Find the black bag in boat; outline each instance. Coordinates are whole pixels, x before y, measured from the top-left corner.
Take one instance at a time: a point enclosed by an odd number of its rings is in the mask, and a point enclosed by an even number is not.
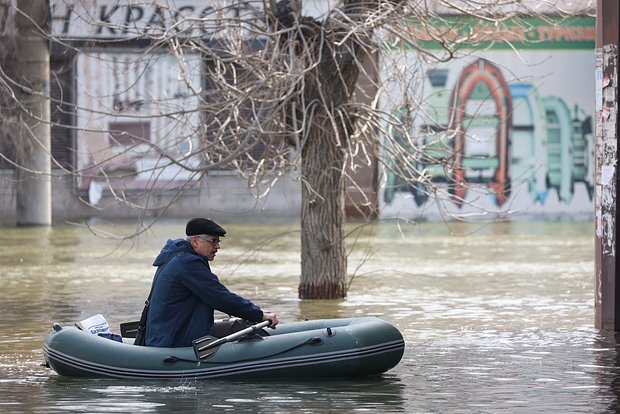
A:
[[[135,338],[134,345],[143,346],[145,345],[145,336],[147,313],[148,315],[149,300],[145,301],[145,306],[141,315],[140,321],[127,322],[120,325],[121,332],[121,336],[127,338]],[[150,300],[150,294],[149,297]]]

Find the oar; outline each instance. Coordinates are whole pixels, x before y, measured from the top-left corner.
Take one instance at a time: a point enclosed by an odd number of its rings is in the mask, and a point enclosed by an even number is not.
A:
[[[215,353],[222,344],[232,341],[256,332],[265,327],[269,326],[271,323],[270,319],[262,322],[224,337],[222,338],[217,338],[210,336],[205,336],[197,339],[192,342],[196,357],[199,362],[209,357]]]

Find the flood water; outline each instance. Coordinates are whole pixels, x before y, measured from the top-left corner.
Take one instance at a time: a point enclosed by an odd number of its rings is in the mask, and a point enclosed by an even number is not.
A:
[[[594,259],[593,224],[589,222],[515,222],[488,224],[403,223],[385,222],[358,229],[351,224],[349,271],[352,276],[348,299],[340,301],[301,301],[296,298],[300,263],[298,225],[225,225],[228,234],[212,267],[230,289],[253,300],[262,307],[277,312],[281,323],[310,319],[375,315],[400,328],[407,346],[401,364],[380,377],[354,380],[288,381],[203,381],[101,380],[63,378],[43,366],[42,343],[53,322],[69,324],[101,312],[116,330],[119,323],[138,318],[153,275],[152,261],[166,239],[183,235],[184,222],[160,223],[136,240],[121,242],[104,236],[131,233],[133,224],[99,227],[107,232],[96,237],[91,229],[68,224],[51,228],[0,228],[0,413],[101,412],[215,412],[302,413],[351,412],[458,413],[590,413],[615,412],[620,405],[620,353],[615,335],[594,329]]]

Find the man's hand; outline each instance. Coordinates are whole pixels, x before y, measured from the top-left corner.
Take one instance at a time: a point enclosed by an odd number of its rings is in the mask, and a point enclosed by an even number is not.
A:
[[[278,320],[275,313],[265,312],[263,312],[263,321],[269,320],[272,323],[268,326],[274,330],[278,323]]]

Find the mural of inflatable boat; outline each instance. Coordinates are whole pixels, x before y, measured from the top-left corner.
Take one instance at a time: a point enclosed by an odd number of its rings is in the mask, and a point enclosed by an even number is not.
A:
[[[572,115],[563,99],[553,96],[542,98],[532,83],[517,83],[507,84],[498,67],[480,58],[464,68],[449,96],[447,87],[448,71],[444,69],[433,69],[426,71],[433,90],[425,100],[426,106],[419,110],[431,120],[418,126],[410,125],[413,139],[418,136],[418,147],[409,162],[430,176],[433,183],[445,183],[452,195],[453,202],[460,207],[464,202],[471,184],[487,186],[495,204],[500,207],[505,204],[517,187],[524,185],[532,203],[545,204],[550,190],[555,190],[561,203],[569,204],[574,196],[576,183],[583,182],[592,201],[594,160],[592,118],[576,105]],[[404,182],[388,171],[388,182],[385,191],[385,201],[390,204],[396,191],[410,191],[418,207],[424,205],[429,195],[425,185]],[[401,107],[395,114],[405,126],[412,123],[413,114]]]
[[[468,189],[467,183],[486,183],[494,196],[497,205],[502,206],[510,195],[509,165],[512,125],[512,97],[507,83],[499,68],[484,59],[479,59],[464,68],[453,91],[450,119],[451,123],[450,130],[454,131],[451,179],[453,186],[450,191],[455,205],[462,206]]]

